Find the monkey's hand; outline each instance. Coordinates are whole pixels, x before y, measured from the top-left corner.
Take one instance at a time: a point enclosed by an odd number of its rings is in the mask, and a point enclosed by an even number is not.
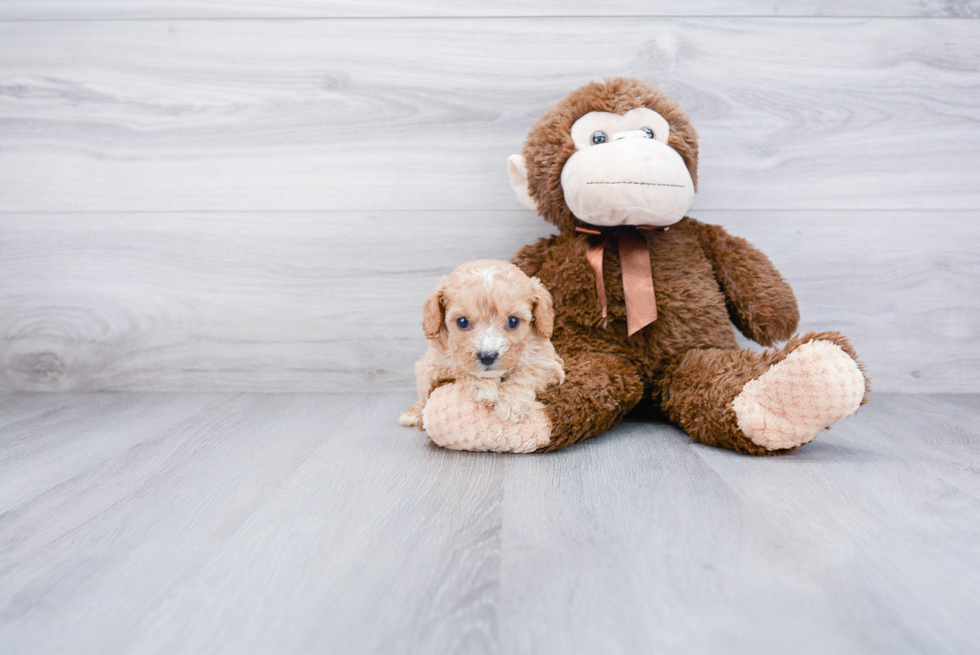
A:
[[[744,239],[730,235],[723,228],[689,219],[696,232],[702,250],[712,265],[717,280],[725,297],[731,320],[744,335],[762,345],[769,346],[789,338],[796,329],[799,319],[799,313],[795,297],[790,287],[767,257]]]
[[[439,446],[457,450],[508,452],[524,453],[532,452],[547,445],[550,440],[551,426],[542,406],[536,402],[523,421],[500,420],[494,408],[487,404],[474,401],[467,384],[454,383],[439,387],[432,394],[423,411],[425,430],[432,442]]]

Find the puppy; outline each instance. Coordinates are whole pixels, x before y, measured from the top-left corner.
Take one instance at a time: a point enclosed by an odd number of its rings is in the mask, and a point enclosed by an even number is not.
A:
[[[563,364],[550,342],[554,321],[554,313],[551,295],[537,278],[530,278],[517,267],[507,262],[492,260],[478,260],[460,266],[440,282],[423,305],[423,328],[430,345],[425,357],[416,364],[417,385],[419,400],[400,415],[400,423],[406,426],[421,425],[422,411],[431,392],[439,386],[452,382],[464,385],[475,401],[490,404],[501,420],[520,421],[534,408],[536,395],[550,384],[564,382]]]

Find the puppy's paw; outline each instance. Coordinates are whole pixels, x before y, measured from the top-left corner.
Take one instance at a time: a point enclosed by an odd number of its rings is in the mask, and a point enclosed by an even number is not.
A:
[[[402,412],[399,417],[399,423],[403,426],[409,427],[419,425],[422,415],[422,411],[424,407],[424,403],[422,401],[418,401],[407,409]]]
[[[518,422],[524,420],[533,408],[533,402],[511,404],[507,401],[499,400],[494,407],[494,412],[500,420]]]
[[[481,378],[470,383],[469,388],[472,398],[477,402],[493,405],[499,401],[500,395],[500,384],[498,380],[494,378]]]
[[[501,420],[518,422],[524,420],[535,407],[535,397],[533,393],[526,389],[514,390],[509,390],[503,389],[494,408],[495,413]]]
[[[548,384],[556,384],[560,385],[565,383],[566,375],[564,368],[564,361],[559,356],[555,355],[554,362],[554,366],[548,380]]]

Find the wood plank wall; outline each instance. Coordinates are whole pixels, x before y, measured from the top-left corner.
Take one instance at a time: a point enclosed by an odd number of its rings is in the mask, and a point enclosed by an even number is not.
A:
[[[724,226],[763,247],[794,286],[801,304],[804,329],[839,329],[852,337],[881,392],[979,392],[980,386],[980,22],[980,2],[879,1],[823,2],[341,2],[5,1],[0,3],[0,388],[11,390],[164,390],[201,389],[362,391],[411,389],[412,363],[426,347],[419,327],[421,302],[436,280],[463,260],[509,256],[521,245],[550,232],[548,225],[513,199],[503,165],[537,117],[564,94],[591,79],[628,74],[660,85],[688,110],[701,136],[700,188],[691,215]]]

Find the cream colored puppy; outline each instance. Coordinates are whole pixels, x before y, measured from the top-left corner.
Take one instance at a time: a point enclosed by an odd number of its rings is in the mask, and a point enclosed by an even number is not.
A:
[[[563,383],[565,376],[563,366],[550,341],[554,320],[552,297],[537,278],[530,278],[517,267],[507,262],[492,260],[478,260],[460,266],[440,282],[423,305],[423,328],[430,345],[424,358],[416,364],[417,385],[419,400],[400,415],[400,423],[407,426],[420,425],[423,410],[431,392],[439,386],[452,382],[464,385],[474,400],[491,405],[501,420],[522,421],[535,405],[536,395],[551,383]]]

